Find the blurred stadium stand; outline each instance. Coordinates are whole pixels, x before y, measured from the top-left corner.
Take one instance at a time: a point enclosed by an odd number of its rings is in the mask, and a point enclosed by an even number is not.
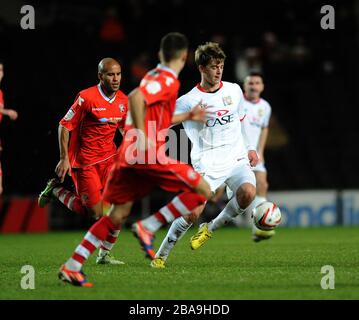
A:
[[[359,149],[355,146],[359,138],[359,129],[355,115],[358,104],[358,38],[359,5],[357,1],[342,1],[334,3],[336,23],[336,30],[321,30],[320,25],[322,1],[308,0],[297,2],[285,0],[258,3],[245,1],[194,1],[174,0],[158,1],[150,0],[102,1],[32,1],[36,14],[36,29],[24,31],[19,26],[21,1],[15,0],[0,4],[0,57],[5,63],[5,77],[2,84],[7,106],[19,110],[19,120],[13,123],[5,119],[0,127],[4,150],[2,160],[6,195],[37,195],[52,174],[58,159],[57,134],[58,121],[66,112],[78,91],[97,82],[97,63],[102,57],[111,56],[119,59],[123,66],[122,90],[127,94],[137,85],[144,72],[156,65],[159,40],[168,31],[181,31],[189,37],[192,51],[187,67],[181,74],[181,94],[187,92],[200,78],[194,64],[193,52],[198,44],[211,40],[220,42],[228,54],[223,80],[241,82],[246,71],[253,69],[261,70],[265,77],[266,87],[263,97],[272,104],[274,119],[266,156],[271,190],[332,189],[358,188],[358,179],[355,173],[359,162]]]

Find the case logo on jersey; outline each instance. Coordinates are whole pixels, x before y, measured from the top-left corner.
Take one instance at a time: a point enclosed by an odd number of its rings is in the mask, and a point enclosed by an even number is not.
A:
[[[161,91],[161,84],[157,81],[149,81],[145,86],[146,91],[150,94],[156,94]]]
[[[223,125],[233,122],[233,114],[228,114],[229,112],[229,110],[222,109],[224,110],[218,110],[214,112],[207,112],[213,114],[217,117],[209,118],[206,122],[206,126],[209,127],[213,127],[217,125]]]
[[[222,98],[224,105],[225,106],[233,104],[232,98],[231,96],[227,96]]]
[[[66,114],[64,118],[65,121],[69,121],[74,117],[75,113],[75,112],[71,107]]]

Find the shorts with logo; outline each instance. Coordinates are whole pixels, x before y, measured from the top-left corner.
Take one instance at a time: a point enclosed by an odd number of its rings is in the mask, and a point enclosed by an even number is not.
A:
[[[187,164],[178,162],[179,163],[167,164],[156,164],[126,167],[124,166],[114,166],[111,171],[103,194],[104,200],[109,202],[112,204],[123,204],[127,202],[132,202],[140,199],[147,195],[157,186],[167,191],[176,193],[183,191],[192,191],[199,183],[202,176],[192,169],[192,167]]]
[[[73,180],[75,185],[77,195],[81,198],[83,205],[87,207],[91,207],[98,203],[102,200],[102,190],[104,189],[109,173],[114,162],[114,157],[111,158],[93,165],[87,166],[83,168],[73,168],[71,174]]]

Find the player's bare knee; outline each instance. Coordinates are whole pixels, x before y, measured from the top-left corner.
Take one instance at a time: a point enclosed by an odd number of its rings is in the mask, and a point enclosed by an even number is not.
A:
[[[103,216],[103,212],[102,207],[96,205],[91,207],[86,207],[86,209],[89,214],[90,215],[97,220],[101,218]]]
[[[128,216],[129,216],[132,204],[126,203],[128,204],[118,205],[114,205],[111,209],[109,215],[110,218],[113,223],[117,225],[117,224],[121,224],[124,223]]]
[[[242,208],[244,208],[250,205],[250,204],[254,199],[256,195],[256,187],[251,184],[247,183],[238,188],[238,189],[236,193],[238,203],[239,203]]]
[[[122,224],[126,218],[127,216],[123,214],[121,210],[113,210],[109,215],[109,216],[111,220],[115,225]]]

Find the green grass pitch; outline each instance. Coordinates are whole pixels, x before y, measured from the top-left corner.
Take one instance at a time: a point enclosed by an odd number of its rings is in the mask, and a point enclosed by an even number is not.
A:
[[[167,268],[159,270],[150,268],[149,260],[145,259],[137,241],[127,229],[123,231],[114,250],[115,256],[125,261],[126,265],[116,266],[100,266],[95,264],[95,256],[92,256],[84,268],[89,280],[96,285],[91,288],[81,288],[62,283],[57,278],[58,267],[69,257],[76,246],[81,240],[85,232],[64,232],[44,234],[0,235],[0,299],[146,299],[150,300],[173,299],[227,300],[252,299],[359,299],[359,227],[336,227],[299,229],[279,228],[275,237],[271,240],[255,243],[251,240],[250,230],[228,227],[216,231],[212,239],[196,252],[189,249],[189,238],[196,231],[192,228],[178,244],[167,262]],[[35,290],[22,290],[20,284],[23,275],[20,271],[23,265],[32,265],[35,269]],[[325,265],[334,266],[335,276],[335,288],[323,290],[320,285],[323,275],[320,268]],[[161,230],[157,235],[155,246],[159,246],[167,230]]]

